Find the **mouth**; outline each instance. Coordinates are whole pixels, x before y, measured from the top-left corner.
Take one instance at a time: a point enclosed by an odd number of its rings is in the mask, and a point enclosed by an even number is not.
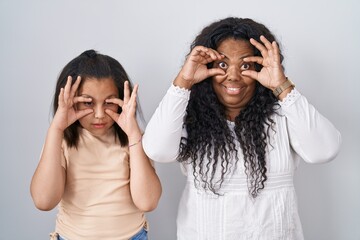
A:
[[[243,87],[230,87],[223,85],[222,85],[224,88],[227,94],[232,95],[234,95],[239,94],[242,88]]]
[[[99,129],[103,128],[107,125],[105,123],[101,123],[99,124],[92,124],[94,128]]]

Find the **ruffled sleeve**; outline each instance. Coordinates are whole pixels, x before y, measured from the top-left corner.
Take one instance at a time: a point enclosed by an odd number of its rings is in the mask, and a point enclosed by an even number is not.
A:
[[[172,85],[168,90],[150,120],[146,128],[142,141],[144,149],[149,158],[157,162],[170,162],[175,161],[179,151],[179,146],[183,131],[183,121],[186,113],[186,109],[190,95],[190,91],[176,86]]]

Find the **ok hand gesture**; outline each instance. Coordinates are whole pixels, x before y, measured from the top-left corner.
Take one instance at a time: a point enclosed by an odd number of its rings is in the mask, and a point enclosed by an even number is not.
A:
[[[263,66],[260,72],[258,72],[251,70],[243,71],[242,74],[250,77],[259,81],[263,86],[273,90],[282,83],[286,80],[285,74],[280,61],[280,53],[278,45],[275,41],[271,43],[263,36],[260,36],[260,40],[261,40],[263,44],[260,43],[254,39],[250,39],[250,43],[256,47],[260,51],[262,56],[255,56],[244,58],[244,61],[251,62],[255,62]]]
[[[69,76],[66,83],[65,87],[60,89],[58,100],[58,107],[55,114],[52,124],[54,126],[60,130],[63,131],[69,126],[76,121],[81,118],[93,112],[93,109],[76,110],[75,103],[82,102],[91,102],[93,99],[80,96],[75,96],[78,88],[81,81],[81,77],[79,75],[73,85],[72,83],[72,78],[73,77]]]
[[[117,98],[107,99],[106,102],[116,104],[122,108],[122,112],[119,114],[109,109],[105,110],[108,115],[116,122],[127,135],[130,142],[133,138],[137,140],[141,136],[141,132],[136,119],[136,100],[138,88],[137,84],[135,85],[131,94],[130,93],[130,89],[129,82],[125,80],[124,87],[124,100],[122,100]]]
[[[207,78],[213,76],[221,74],[225,74],[223,70],[219,68],[212,68],[208,69],[207,64],[214,61],[222,59],[223,57],[222,55],[213,49],[202,46],[195,46],[187,58],[177,78],[174,83],[179,86],[184,88],[190,89],[192,85],[202,81]]]

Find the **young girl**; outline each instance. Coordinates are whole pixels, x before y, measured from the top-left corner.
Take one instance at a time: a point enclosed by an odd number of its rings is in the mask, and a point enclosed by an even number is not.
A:
[[[99,54],[93,50],[88,50],[74,59],[65,66],[58,79],[54,99],[54,117],[48,131],[39,164],[34,174],[31,184],[31,194],[36,207],[41,210],[50,210],[58,205],[59,209],[56,222],[56,232],[51,235],[52,239],[78,240],[85,239],[132,239],[136,240],[147,239],[147,225],[144,213],[155,209],[161,194],[161,185],[158,177],[149,159],[144,153],[141,141],[142,133],[136,119],[136,100],[138,85],[134,86],[133,90],[124,69],[118,61],[108,56]]]

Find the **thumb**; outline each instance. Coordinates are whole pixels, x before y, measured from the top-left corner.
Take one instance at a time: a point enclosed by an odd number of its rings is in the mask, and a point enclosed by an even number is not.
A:
[[[212,68],[208,70],[208,77],[212,77],[216,75],[224,75],[225,73],[225,71],[219,68]]]
[[[119,116],[119,114],[114,112],[115,111],[109,110],[111,109],[107,109],[105,110],[106,114],[107,114],[116,122],[118,120]]]
[[[93,111],[93,109],[83,109],[85,110],[81,110],[77,112],[76,116],[77,120],[87,115],[92,113]]]
[[[241,73],[241,74],[245,76],[250,77],[250,78],[258,80],[258,72],[256,71],[250,70],[246,70]]]

